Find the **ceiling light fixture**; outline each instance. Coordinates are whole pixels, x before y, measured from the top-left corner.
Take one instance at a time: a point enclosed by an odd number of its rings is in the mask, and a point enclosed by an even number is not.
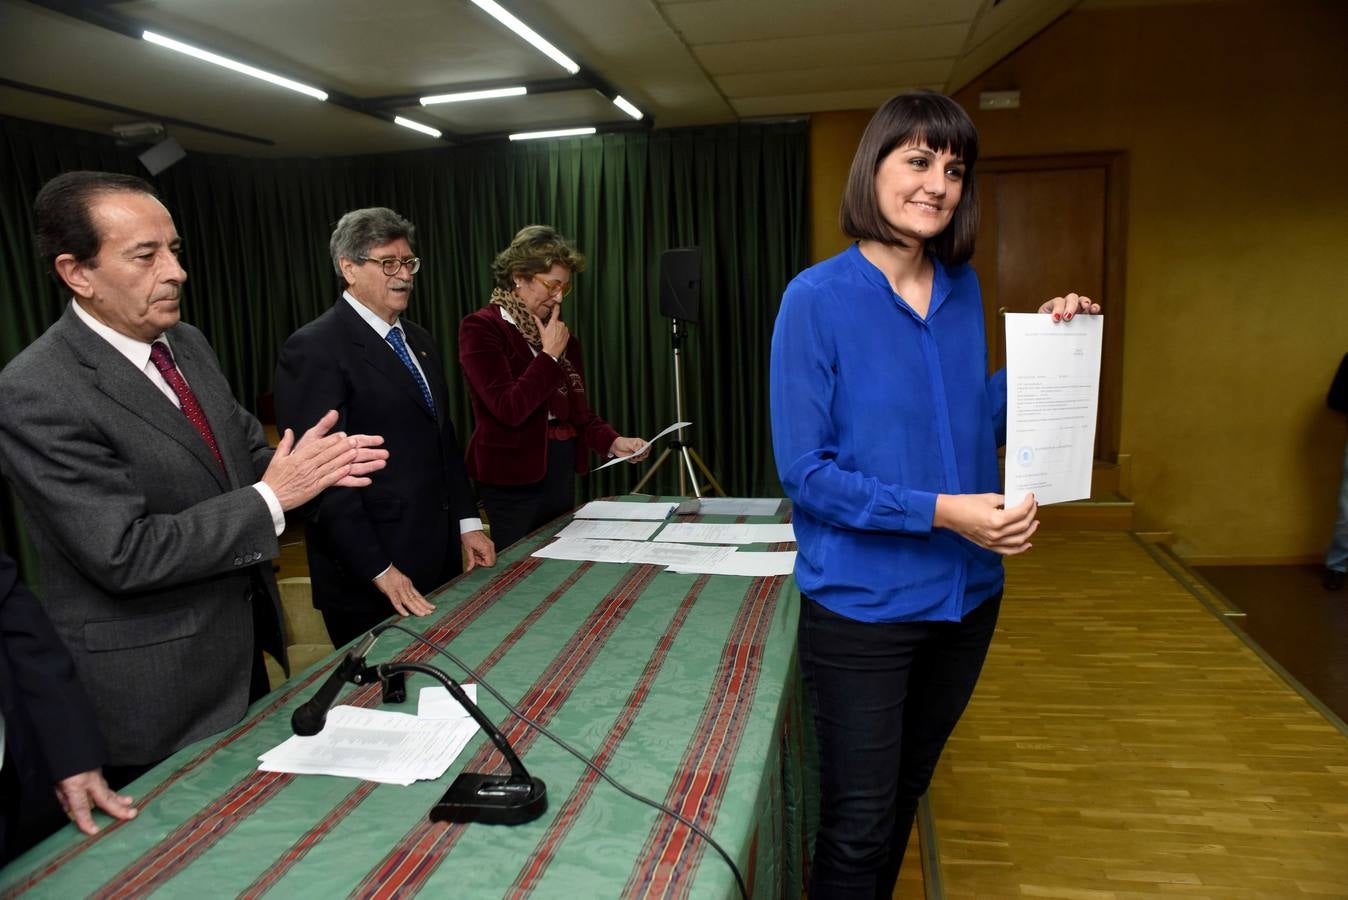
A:
[[[565,69],[573,75],[579,71],[580,66],[524,23],[493,0],[471,0],[476,5]]]
[[[394,116],[394,123],[406,128],[423,133],[435,138],[439,138],[443,135],[439,130],[427,125],[399,116]]]
[[[164,36],[147,30],[141,36],[147,41],[222,67],[298,92],[325,102],[329,98],[327,93],[319,89],[214,53]]]
[[[420,99],[421,105],[426,106],[439,104],[463,102],[526,95],[527,91],[527,86],[510,87],[426,96]]]
[[[643,113],[629,101],[620,95],[617,95],[611,100],[617,107],[634,119],[639,120],[643,118]]]
[[[509,140],[514,141],[540,139],[560,137],[588,135],[596,133],[596,127],[584,127],[509,134]]]

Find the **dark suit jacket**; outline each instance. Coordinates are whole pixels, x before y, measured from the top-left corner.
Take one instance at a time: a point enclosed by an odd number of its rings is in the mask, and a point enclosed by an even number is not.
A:
[[[312,513],[305,529],[314,605],[320,609],[379,610],[394,614],[390,604],[371,582],[392,562],[425,594],[461,571],[460,519],[479,515],[465,475],[454,425],[448,415],[449,401],[442,360],[428,332],[406,319],[401,320],[410,351],[417,356],[436,405],[432,416],[411,374],[390,347],[343,298],[330,309],[294,333],[281,350],[275,377],[275,401],[279,427],[299,430],[331,408],[340,412],[338,430],[383,436],[389,457],[386,468],[372,475],[372,485],[363,489],[330,488],[311,507]]]
[[[5,724],[4,776],[0,784],[11,786],[17,796],[7,796],[0,788],[0,814],[11,811],[21,812],[51,801],[52,784],[61,779],[102,766],[105,751],[93,706],[79,682],[71,657],[35,598],[18,580],[15,562],[0,553],[0,712]],[[0,851],[5,842],[0,836]]]
[[[459,331],[460,362],[470,389],[475,425],[466,454],[466,465],[471,478],[492,485],[517,485],[538,482],[546,475],[548,413],[566,376],[563,366],[542,352],[535,356],[518,329],[503,319],[497,306],[491,304],[465,317]],[[605,456],[619,434],[589,407],[583,394],[570,393],[568,407],[553,412],[575,427],[582,444]],[[583,366],[579,341],[573,334],[564,355],[583,381]],[[583,474],[589,466],[585,454],[576,454],[576,471]]]
[[[178,366],[196,395],[216,437],[225,473],[182,412],[141,372],[70,310],[0,373],[0,465],[23,503],[27,524],[41,560],[43,606],[72,654],[108,743],[108,764],[137,765],[159,760],[184,745],[235,724],[246,711],[254,641],[253,602],[263,606],[270,628],[258,639],[284,663],[279,607],[270,561],[280,553],[268,507],[253,487],[273,455],[258,421],[238,405],[208,343],[197,329],[181,323],[166,333]]]

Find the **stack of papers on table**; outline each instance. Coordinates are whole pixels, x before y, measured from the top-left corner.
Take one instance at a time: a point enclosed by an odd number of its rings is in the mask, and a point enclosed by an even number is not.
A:
[[[676,510],[678,504],[611,501],[592,501],[576,511],[574,520],[557,533],[555,541],[531,554],[539,558],[629,564],[651,564],[667,566],[667,572],[762,577],[790,574],[793,570],[797,551],[743,552],[735,545],[793,543],[795,539],[791,524],[725,524],[677,522],[660,525]],[[782,501],[770,498],[708,498],[699,502],[702,515],[775,515]]]
[[[663,565],[672,572],[759,577],[790,574],[794,567],[796,551],[765,552],[742,552],[733,547],[622,540],[580,539],[562,538],[534,552],[533,556],[541,558],[632,564],[636,563]]]
[[[650,503],[613,501],[591,501],[576,511],[573,516],[578,519],[652,520],[660,521],[668,518],[674,511],[678,504],[665,502]]]
[[[751,516],[766,516],[777,515],[782,500],[774,498],[756,498],[712,497],[699,500],[699,512],[704,515]]]
[[[655,540],[661,542],[695,543],[702,544],[743,544],[796,542],[792,524],[728,524],[670,523],[663,528]]]
[[[389,784],[409,785],[417,780],[439,780],[480,728],[441,686],[422,690],[420,715],[338,705],[329,711],[323,731],[310,737],[293,736],[260,756],[260,771],[342,776]],[[464,688],[471,698],[474,684]],[[428,698],[428,692],[439,692],[440,697]]]
[[[657,521],[633,521],[586,519],[575,519],[561,530],[555,537],[560,538],[647,541],[660,527],[661,523]]]

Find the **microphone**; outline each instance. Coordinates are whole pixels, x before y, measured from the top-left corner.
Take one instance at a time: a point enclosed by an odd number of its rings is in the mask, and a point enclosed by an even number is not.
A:
[[[456,680],[434,666],[415,662],[380,663],[376,668],[381,678],[396,673],[422,673],[439,681],[482,729],[508,764],[510,775],[462,772],[428,814],[431,821],[514,825],[532,821],[546,811],[548,804],[545,781],[530,775],[502,732],[466,694]]]
[[[314,696],[296,709],[292,715],[292,730],[298,736],[310,736],[318,734],[324,728],[328,711],[345,683],[355,683],[355,677],[365,668],[364,660],[383,629],[382,625],[373,630],[352,648]]]
[[[393,695],[390,688],[395,682],[400,689],[406,674],[413,673],[428,675],[441,683],[479,725],[509,765],[509,775],[462,772],[430,812],[431,821],[472,822],[513,825],[535,820],[548,808],[546,784],[529,773],[505,736],[467,695],[456,681],[434,666],[418,662],[382,663],[372,668],[366,666],[365,659],[380,633],[393,625],[384,624],[376,627],[352,648],[318,691],[292,714],[292,730],[299,736],[313,736],[323,729],[328,711],[345,682],[362,684],[376,677],[385,684],[385,701]]]

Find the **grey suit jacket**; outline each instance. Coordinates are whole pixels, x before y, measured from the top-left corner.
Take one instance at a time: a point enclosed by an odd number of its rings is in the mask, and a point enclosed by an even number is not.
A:
[[[133,765],[159,760],[188,743],[230,726],[245,713],[254,642],[254,601],[269,615],[263,643],[282,655],[279,605],[270,562],[280,552],[268,506],[253,487],[273,453],[257,420],[238,405],[208,343],[197,329],[181,323],[167,333],[177,362],[209,420],[227,471],[223,473],[207,446],[179,409],[141,372],[69,310],[0,373],[0,467],[23,503],[26,521],[40,557],[42,605],[71,652],[108,742],[108,764]]]

